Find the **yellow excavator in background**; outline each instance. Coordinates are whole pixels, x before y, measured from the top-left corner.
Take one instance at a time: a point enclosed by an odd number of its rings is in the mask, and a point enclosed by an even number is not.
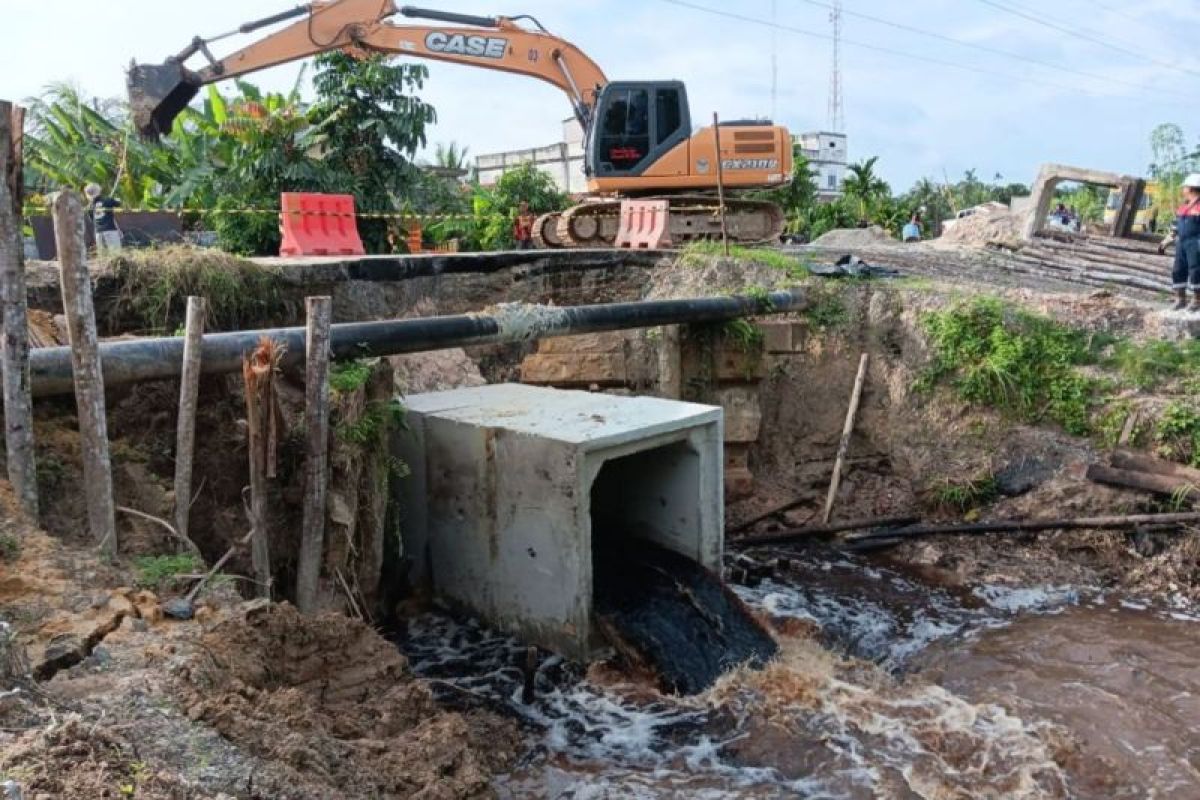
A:
[[[198,38],[163,64],[131,65],[128,76],[129,99],[137,126],[144,135],[169,134],[174,120],[203,86],[335,49],[433,59],[520,74],[552,83],[566,93],[585,134],[585,166],[590,196],[576,207],[538,218],[533,234],[540,245],[552,247],[610,246],[616,239],[621,197],[669,200],[670,236],[675,243],[720,237],[717,190],[719,157],[726,189],[733,192],[784,185],[792,176],[792,144],[787,128],[760,121],[721,122],[719,155],[713,125],[693,130],[685,85],[677,81],[609,81],[599,66],[576,46],[547,32],[532,16],[484,17],[395,5],[391,0],[320,0],[245,25],[209,40]],[[743,243],[775,241],[783,230],[784,216],[776,204],[728,197],[725,202],[729,239]],[[220,60],[213,56],[208,45],[227,36],[250,33],[288,20],[297,20]],[[397,15],[439,23],[434,25],[395,24],[389,20]],[[195,72],[184,64],[199,53],[208,65]]]

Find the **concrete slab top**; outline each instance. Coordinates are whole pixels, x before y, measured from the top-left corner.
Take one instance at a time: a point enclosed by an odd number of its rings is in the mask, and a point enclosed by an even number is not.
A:
[[[403,401],[412,412],[480,427],[501,429],[582,446],[610,446],[654,434],[671,432],[719,421],[723,412],[717,407],[651,397],[627,397],[580,391],[564,390],[508,383],[458,389],[409,396]]]

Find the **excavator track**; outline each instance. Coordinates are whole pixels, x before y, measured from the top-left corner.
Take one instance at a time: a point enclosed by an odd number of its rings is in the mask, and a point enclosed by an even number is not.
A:
[[[532,236],[535,246],[539,249],[559,249],[565,246],[557,233],[557,227],[561,212],[551,212],[537,217],[532,228]]]
[[[553,237],[542,235],[549,247],[615,247],[619,227],[621,199],[588,201],[568,209],[552,220],[546,215],[538,220],[545,225],[535,225],[535,240],[539,229],[548,230],[552,221],[555,229]],[[670,196],[638,198],[650,200],[667,200],[670,204],[670,232],[673,245],[678,247],[693,241],[721,239],[721,223],[718,197],[706,195],[672,195]],[[725,201],[729,240],[736,244],[757,244],[777,241],[786,226],[782,210],[772,202],[731,198]],[[557,244],[549,244],[550,238],[557,239]]]

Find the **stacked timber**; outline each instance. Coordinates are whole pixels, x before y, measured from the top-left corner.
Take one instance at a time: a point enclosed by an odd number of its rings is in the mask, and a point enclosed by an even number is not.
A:
[[[1169,292],[1172,257],[1157,253],[1154,245],[1133,240],[1105,238],[1076,238],[1070,242],[1040,236],[1037,240],[1015,249],[990,245],[989,250],[1005,250],[1005,259],[1048,277],[1101,286],[1120,286],[1152,292]]]

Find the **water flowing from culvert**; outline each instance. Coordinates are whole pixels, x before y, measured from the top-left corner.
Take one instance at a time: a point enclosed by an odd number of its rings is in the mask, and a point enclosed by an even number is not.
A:
[[[1200,797],[1195,771],[1200,759],[1195,729],[1200,695],[1200,626],[1187,608],[1148,608],[1085,588],[988,586],[969,593],[933,586],[857,557],[811,553],[791,559],[772,579],[735,589],[751,608],[788,630],[818,628],[816,637],[781,635],[781,654],[763,670],[738,670],[690,699],[663,695],[647,681],[600,664],[586,667],[548,656],[537,670],[537,699],[521,704],[523,645],[475,624],[432,614],[414,620],[400,643],[418,673],[435,679],[434,690],[448,702],[502,706],[528,726],[532,752],[496,785],[501,798],[874,798],[1051,798]]]
[[[779,650],[767,630],[717,576],[691,559],[638,539],[600,536],[596,538],[616,545],[596,550],[593,570],[595,617],[606,636],[626,661],[650,671],[667,692],[691,695],[708,688],[724,673],[742,664],[762,668]]]

